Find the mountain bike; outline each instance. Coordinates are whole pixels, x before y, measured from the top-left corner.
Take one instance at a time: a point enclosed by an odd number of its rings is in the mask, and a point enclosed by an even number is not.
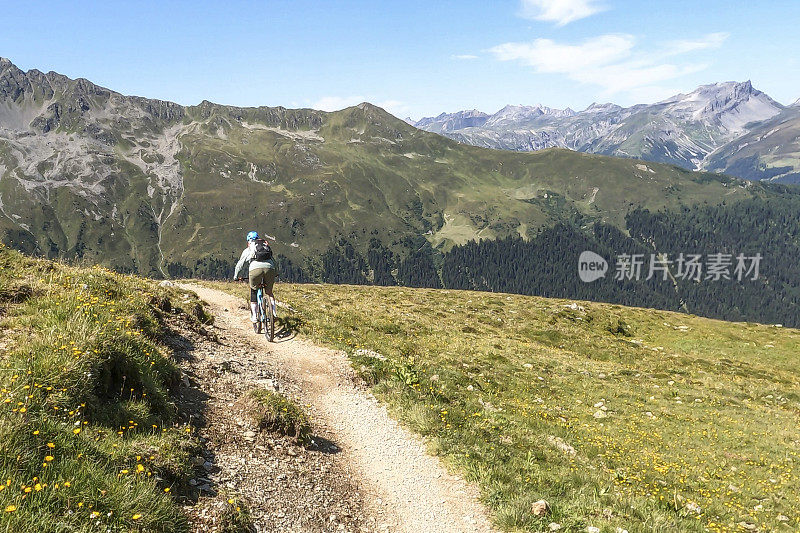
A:
[[[264,286],[259,286],[257,289],[257,320],[261,325],[266,338],[270,342],[274,342],[275,332],[275,327],[276,317],[273,311],[273,307],[274,299],[263,291]]]

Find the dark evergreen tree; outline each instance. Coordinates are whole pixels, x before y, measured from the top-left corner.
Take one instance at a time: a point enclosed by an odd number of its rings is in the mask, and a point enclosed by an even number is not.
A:
[[[396,259],[394,254],[378,239],[372,237],[367,254],[367,259],[369,266],[373,273],[373,283],[376,285],[391,286],[398,284],[391,273],[396,267]]]
[[[293,283],[307,283],[312,281],[309,275],[299,266],[282,254],[280,254],[275,256],[276,267],[278,271],[279,280],[284,282]]]
[[[434,259],[434,252],[429,242],[423,237],[415,239],[407,239],[404,244],[410,251],[406,257],[399,263],[397,278],[400,284],[407,286],[414,287],[441,288],[442,284]]]
[[[368,267],[367,263],[362,256],[358,253],[350,242],[344,239],[340,239],[337,243],[326,251],[322,256],[322,280],[327,283],[350,284],[358,284],[362,285],[369,284],[366,274]]]

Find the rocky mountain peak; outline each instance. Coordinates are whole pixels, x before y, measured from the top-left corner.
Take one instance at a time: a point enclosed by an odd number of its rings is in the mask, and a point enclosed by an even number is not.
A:
[[[731,82],[719,84],[716,91],[707,91],[707,102],[703,109],[695,113],[700,117],[719,121],[723,125],[731,132],[742,132],[747,123],[766,120],[777,114],[782,110],[783,106],[764,93],[754,88],[749,80],[741,83]]]
[[[471,109],[473,110],[460,111],[461,116],[468,117],[486,117],[489,115],[476,109]]]
[[[692,169],[701,168],[704,158],[719,147],[748,132],[756,125],[777,116],[785,107],[754,87],[751,80],[740,82],[732,81],[703,85],[690,92],[675,95],[660,102],[623,107],[610,103],[594,103],[582,111],[553,109],[540,104],[531,106],[507,105],[486,119],[483,125],[471,127],[453,120],[458,113],[420,120],[415,125],[419,128],[448,136],[459,141],[486,147],[525,151],[532,151],[555,146],[574,150],[629,157],[680,165]]]
[[[438,133],[454,131],[466,128],[483,126],[490,115],[476,109],[459,111],[454,113],[442,113],[435,117],[425,117],[411,124],[421,129],[430,129]]]
[[[569,108],[563,110],[551,108],[541,104],[537,104],[532,106],[516,105],[507,105],[492,115],[488,117],[487,124],[494,125],[535,119],[544,116],[558,117],[560,118],[573,116],[575,112]]]
[[[584,112],[593,113],[606,113],[615,112],[621,110],[622,108],[621,106],[611,103],[597,103],[593,103],[584,110]]]

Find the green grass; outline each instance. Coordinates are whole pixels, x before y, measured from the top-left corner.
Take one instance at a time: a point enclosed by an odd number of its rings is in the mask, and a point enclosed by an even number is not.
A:
[[[256,529],[249,509],[245,503],[237,498],[232,497],[227,499],[227,504],[219,521],[217,529],[220,533],[255,533]]]
[[[172,497],[182,494],[193,471],[189,459],[198,452],[191,428],[175,425],[176,409],[169,390],[179,382],[179,372],[164,341],[165,330],[163,309],[172,307],[170,301],[179,301],[186,311],[181,317],[190,327],[207,318],[195,297],[185,301],[175,290],[160,288],[151,282],[97,268],[83,269],[27,258],[0,245],[0,459],[0,532],[103,531],[187,531],[188,523]]]
[[[248,393],[246,400],[250,404],[248,410],[254,424],[261,429],[267,429],[294,438],[298,444],[308,444],[311,433],[310,422],[304,411],[292,401],[275,392],[265,389],[254,389]]]
[[[798,391],[800,331],[747,323],[730,323],[675,313],[592,303],[498,294],[439,290],[318,285],[279,285],[275,293],[297,311],[300,332],[322,343],[346,350],[358,371],[404,423],[427,438],[431,450],[478,485],[499,526],[506,530],[541,531],[553,520],[573,532],[593,525],[605,531],[738,531],[744,522],[764,531],[800,528],[800,483],[798,479],[800,402]],[[553,506],[551,516],[534,518],[529,505],[543,497]],[[240,295],[241,287],[218,282],[214,286]]]

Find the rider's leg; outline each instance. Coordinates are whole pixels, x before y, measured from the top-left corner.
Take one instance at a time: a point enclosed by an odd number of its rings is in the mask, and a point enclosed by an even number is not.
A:
[[[277,276],[277,270],[273,268],[269,268],[264,274],[264,292],[271,298],[272,312],[273,316],[277,316],[277,308],[276,301],[275,297],[273,293],[273,287],[275,280]]]
[[[257,316],[257,304],[258,300],[257,293],[257,288],[260,283],[258,271],[254,270],[249,272],[250,299],[251,317],[251,322],[255,325],[258,321]]]
[[[258,319],[258,287],[263,284],[263,276],[262,269],[252,269],[249,273],[249,279],[251,290],[251,318],[255,334],[256,333],[261,333],[261,323]]]
[[[257,321],[257,291],[251,288],[250,302],[251,316],[251,322],[255,324]]]

